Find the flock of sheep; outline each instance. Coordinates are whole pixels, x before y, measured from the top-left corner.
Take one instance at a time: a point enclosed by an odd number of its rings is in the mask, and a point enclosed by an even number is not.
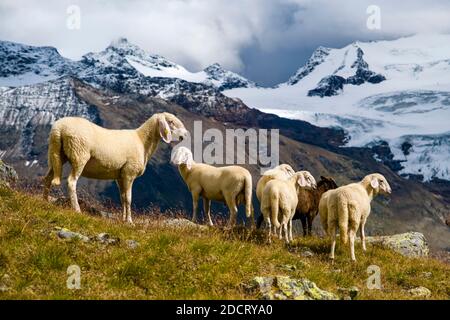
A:
[[[71,204],[75,211],[80,211],[76,191],[77,181],[81,175],[88,178],[116,180],[120,193],[123,210],[123,220],[132,223],[131,212],[131,198],[133,181],[144,173],[148,161],[156,149],[161,138],[164,142],[180,141],[187,135],[187,131],[181,121],[171,113],[160,113],[154,115],[138,128],[134,130],[111,130],[103,128],[82,118],[68,117],[56,121],[52,127],[49,138],[48,163],[49,168],[44,180],[44,198],[48,200],[51,186],[60,185],[63,165],[68,161],[72,167],[68,179],[68,187]],[[363,250],[366,250],[364,228],[367,219],[370,213],[370,204],[373,197],[380,193],[391,194],[391,189],[384,176],[377,173],[367,175],[362,181],[344,186],[338,187],[332,178],[322,177],[318,183],[308,171],[295,172],[289,164],[282,164],[263,173],[257,184],[256,191],[262,215],[258,220],[258,229],[264,221],[268,231],[268,239],[270,243],[273,233],[288,243],[293,240],[292,231],[292,220],[301,219],[304,235],[311,234],[311,225],[318,212],[323,228],[331,239],[330,259],[334,259],[337,226],[342,244],[350,244],[351,259],[355,261],[354,244],[357,230],[360,229]],[[246,215],[253,227],[255,222],[252,201],[252,178],[249,171],[239,166],[216,167],[201,163],[194,162],[191,151],[185,147],[176,147],[173,152],[171,161],[178,166],[180,174],[192,195],[193,205],[193,220],[197,221],[198,201],[202,196],[204,207],[204,212],[208,219],[209,226],[213,224],[210,211],[211,200],[224,202],[230,210],[230,217],[227,227],[233,227],[236,223],[238,207],[241,203],[245,204]]]

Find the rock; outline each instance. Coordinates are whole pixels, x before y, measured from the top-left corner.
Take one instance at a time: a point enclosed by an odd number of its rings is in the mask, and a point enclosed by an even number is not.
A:
[[[117,238],[113,238],[107,233],[100,233],[94,238],[98,241],[104,244],[115,244],[119,243],[120,240]]]
[[[306,257],[310,257],[314,256],[314,253],[312,251],[308,250],[304,250],[301,254],[301,256]]]
[[[126,243],[129,248],[133,249],[137,248],[140,244],[137,241],[133,240],[126,240]]]
[[[423,234],[418,232],[406,232],[408,233],[399,234],[388,236],[380,236],[368,237],[366,238],[367,242],[375,244],[380,244],[393,250],[405,256],[410,257],[427,257],[429,253],[429,248],[426,240]]]
[[[267,300],[337,300],[338,298],[335,294],[322,290],[313,282],[307,279],[293,279],[287,276],[270,276],[266,277],[254,277],[248,287],[252,291],[256,291],[259,298]]]
[[[68,230],[70,229],[65,228],[55,227],[56,230],[58,230],[57,233],[58,237],[62,238],[63,239],[78,239],[84,242],[88,242],[90,241],[89,237],[79,233]]]
[[[111,212],[101,211],[100,209],[99,213],[103,218],[112,219],[114,218],[114,216]]]
[[[10,183],[15,183],[18,179],[18,175],[14,168],[12,166],[8,165],[1,160],[0,161],[0,185],[4,185],[8,187],[10,187]]]
[[[356,298],[359,293],[359,288],[355,286],[353,286],[349,288],[338,288],[338,293],[343,296],[343,299],[346,300],[352,300]]]
[[[9,291],[11,289],[7,286],[2,284],[0,286],[0,293]]]
[[[427,298],[431,296],[431,292],[428,288],[421,286],[413,288],[409,290],[408,289],[408,293],[415,297],[418,297]]]
[[[4,274],[0,280],[0,292],[6,292],[10,290],[11,280],[9,275],[8,274]]]
[[[170,219],[164,220],[160,223],[165,226],[177,228],[189,228],[201,230],[207,230],[209,226],[197,224],[187,219],[183,218],[176,218],[174,219]]]
[[[294,265],[287,264],[285,265],[280,265],[279,268],[283,270],[290,271],[296,271],[297,269],[298,268]]]

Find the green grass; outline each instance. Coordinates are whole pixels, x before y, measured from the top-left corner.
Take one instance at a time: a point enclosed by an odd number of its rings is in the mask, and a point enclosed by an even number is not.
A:
[[[315,282],[320,288],[336,293],[338,287],[357,286],[360,290],[359,299],[412,299],[406,290],[416,286],[425,286],[432,291],[432,299],[450,299],[450,269],[448,265],[433,259],[415,259],[407,258],[381,247],[369,245],[368,250],[364,255],[358,244],[356,255],[359,260],[355,263],[350,262],[347,250],[337,250],[337,261],[332,265],[327,258],[328,246],[324,239],[314,238],[298,238],[289,249],[280,240],[268,245],[261,241],[261,234],[252,234],[241,228],[228,232],[213,228],[203,231],[195,231],[187,229],[174,229],[151,223],[138,223],[134,227],[115,221],[78,213],[45,202],[38,197],[0,187],[0,286],[3,280],[10,289],[0,293],[0,299],[253,299],[252,293],[247,292],[242,285],[258,275],[288,275],[294,277],[305,277]],[[64,240],[58,238],[54,230],[57,225],[90,236],[105,232],[121,240],[119,244],[107,245],[93,241],[87,242]],[[366,288],[367,267],[374,264],[381,268],[382,290],[370,290]],[[73,263],[81,267],[81,290],[70,290],[66,288],[67,267]],[[302,247],[307,247],[316,254],[312,257],[301,257]],[[129,249],[126,243],[127,238],[141,243],[136,249]],[[286,269],[285,265],[295,266],[294,270]],[[424,276],[424,272],[431,272],[431,277]],[[5,273],[10,279],[4,280]]]

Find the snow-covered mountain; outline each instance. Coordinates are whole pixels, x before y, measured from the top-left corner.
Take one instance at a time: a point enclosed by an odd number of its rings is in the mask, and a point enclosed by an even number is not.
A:
[[[436,178],[450,180],[450,88],[450,35],[418,35],[390,41],[356,42],[340,49],[335,49],[320,47],[313,54],[307,63],[296,72],[288,81],[273,88],[242,88],[223,91],[227,96],[240,98],[249,106],[285,117],[305,120],[316,125],[328,127],[338,126],[347,131],[349,136],[348,146],[374,146],[383,141],[388,143],[395,160],[401,161],[403,168],[399,173],[419,175],[426,181]]]
[[[198,72],[191,72],[182,66],[171,61],[162,56],[148,53],[136,45],[129,42],[124,38],[119,38],[111,43],[104,51],[85,54],[80,61],[72,61],[61,56],[54,47],[36,47],[5,41],[0,41],[0,86],[18,86],[32,84],[55,79],[62,76],[71,75],[96,82],[102,82],[101,75],[112,74],[132,82],[144,77],[178,79],[189,82],[203,84],[221,90],[243,87],[256,87],[255,83],[233,72],[224,69],[217,63],[209,66]]]
[[[55,79],[63,75],[71,73],[76,64],[60,55],[54,47],[37,47],[6,41],[0,41],[0,86],[19,86],[37,83]]]

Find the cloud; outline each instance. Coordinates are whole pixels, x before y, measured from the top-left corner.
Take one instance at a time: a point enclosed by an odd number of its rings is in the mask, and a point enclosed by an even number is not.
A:
[[[57,47],[62,54],[68,57],[78,59],[86,52],[103,50],[113,39],[123,36],[150,52],[161,54],[195,71],[217,61],[229,69],[260,77],[265,83],[287,77],[288,68],[292,74],[318,45],[331,46],[342,46],[354,40],[367,40],[393,38],[420,32],[450,32],[450,3],[446,0],[429,0],[426,4],[418,0],[412,0],[407,2],[352,0],[347,1],[303,0],[127,0],[107,1],[77,0],[46,0],[33,2],[24,0],[3,0],[0,5],[0,38],[37,45],[51,45]],[[381,30],[370,30],[366,28],[367,7],[374,4],[381,8]],[[67,8],[71,5],[77,5],[81,11],[81,30],[71,30],[66,27],[68,17]],[[272,74],[263,72],[264,68],[272,70]]]

